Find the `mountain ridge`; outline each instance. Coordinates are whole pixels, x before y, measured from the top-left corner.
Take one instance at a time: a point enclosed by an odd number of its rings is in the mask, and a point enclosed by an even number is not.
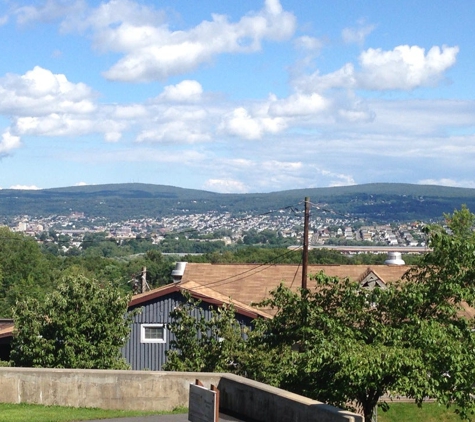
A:
[[[421,185],[402,183],[375,183],[345,186],[286,190],[263,193],[219,193],[203,190],[183,188],[174,186],[139,183],[90,185],[31,190],[5,189],[0,190],[0,215],[6,218],[22,215],[39,216],[65,214],[72,212],[83,212],[89,216],[101,217],[113,220],[163,216],[177,214],[214,212],[246,213],[257,214],[272,210],[302,206],[305,197],[309,197],[310,201],[336,213],[374,221],[396,221],[417,219],[422,220],[441,218],[444,213],[449,213],[465,204],[471,209],[475,209],[475,189],[432,185]]]

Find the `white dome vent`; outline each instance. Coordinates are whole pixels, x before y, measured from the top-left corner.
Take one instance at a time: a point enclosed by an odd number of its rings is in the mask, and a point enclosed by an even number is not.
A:
[[[176,283],[180,282],[184,274],[187,262],[176,262],[174,271],[173,269],[172,272],[172,277],[174,282]]]
[[[405,263],[400,252],[389,252],[388,254],[388,258],[384,261],[385,265],[405,265]]]

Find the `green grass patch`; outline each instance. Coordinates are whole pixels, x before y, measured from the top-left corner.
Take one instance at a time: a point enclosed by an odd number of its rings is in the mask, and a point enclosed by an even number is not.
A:
[[[98,419],[104,419],[161,414],[184,413],[188,412],[186,408],[178,408],[172,412],[157,412],[135,411],[111,410],[92,408],[79,408],[56,406],[47,406],[27,404],[14,404],[0,403],[0,422],[61,422],[84,421]]]
[[[436,403],[425,403],[420,407],[413,403],[389,403],[390,407],[388,411],[384,412],[380,409],[378,409],[378,422],[422,422],[460,422],[463,420],[455,412],[455,408],[452,407],[448,409],[447,408]]]

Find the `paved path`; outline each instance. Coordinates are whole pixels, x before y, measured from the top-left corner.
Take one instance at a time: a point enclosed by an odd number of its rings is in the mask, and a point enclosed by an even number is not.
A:
[[[139,417],[119,418],[103,420],[99,420],[89,421],[90,422],[105,422],[103,421],[112,422],[188,422],[188,414],[176,414],[174,415],[156,415]],[[223,414],[220,414],[219,421],[228,422],[238,422],[243,420],[237,419],[231,416]]]

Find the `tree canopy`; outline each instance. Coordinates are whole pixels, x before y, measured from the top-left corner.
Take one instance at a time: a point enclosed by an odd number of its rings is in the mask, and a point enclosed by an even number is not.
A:
[[[68,253],[65,257],[57,254],[58,245],[51,242],[47,242],[40,245],[31,237],[22,233],[13,232],[6,227],[0,227],[0,317],[12,317],[12,309],[18,300],[23,300],[27,297],[37,298],[40,302],[55,289],[59,280],[71,274],[81,274],[89,278],[119,284],[124,292],[132,292],[132,286],[130,280],[140,274],[143,267],[147,267],[147,281],[150,287],[154,288],[171,282],[171,274],[176,257],[165,256],[155,249],[151,249],[142,254],[134,254],[124,246],[124,250],[119,254],[112,253],[106,256],[105,250],[115,250],[120,248],[113,242],[107,241],[97,243],[101,246],[89,246],[83,254]]]
[[[204,305],[199,301],[187,296],[188,300],[183,306],[175,308],[171,313],[172,322],[168,327],[174,334],[174,338],[171,342],[171,349],[167,353],[167,361],[164,370],[207,372],[239,372],[237,366],[242,361],[246,345],[243,336],[243,328],[235,317],[234,308],[228,305],[215,309],[211,309],[211,319],[204,318]]]
[[[125,369],[127,366],[120,353],[120,349],[125,343],[129,334],[131,318],[127,313],[127,308],[130,297],[115,286],[108,282],[99,282],[81,275],[71,275],[63,280],[51,294],[42,301],[30,297],[18,302],[14,308],[15,332],[12,348],[11,359],[15,366],[61,368]]]
[[[11,308],[19,297],[28,292],[32,295],[41,299],[46,293],[52,289],[53,278],[48,259],[42,254],[40,249],[34,239],[19,233],[14,233],[5,227],[0,227],[0,317],[11,317]]]
[[[369,422],[379,401],[387,397],[383,409],[388,407],[391,395],[404,395],[421,405],[425,398],[430,397],[447,406],[455,405],[463,418],[469,417],[475,409],[474,389],[475,381],[475,327],[472,308],[475,304],[475,237],[472,227],[475,217],[465,206],[451,215],[445,215],[447,224],[427,227],[430,250],[405,276],[403,280],[383,288],[365,289],[357,282],[330,277],[322,273],[313,275],[314,284],[310,288],[293,291],[281,286],[270,294],[268,299],[258,305],[274,309],[274,319],[256,319],[254,329],[239,340],[234,334],[228,344],[233,345],[226,350],[220,347],[216,367],[212,364],[217,348],[202,346],[207,340],[200,336],[198,341],[177,343],[178,355],[188,359],[181,359],[181,365],[172,360],[172,369],[186,370],[197,354],[208,370],[222,370],[222,362],[233,362],[232,371],[338,406],[353,408],[362,412]],[[193,327],[192,319],[188,321],[188,333],[212,333],[213,338],[221,338],[226,345],[226,334],[233,326],[227,314],[218,325],[216,321],[213,327]],[[171,328],[177,330],[180,324]]]

